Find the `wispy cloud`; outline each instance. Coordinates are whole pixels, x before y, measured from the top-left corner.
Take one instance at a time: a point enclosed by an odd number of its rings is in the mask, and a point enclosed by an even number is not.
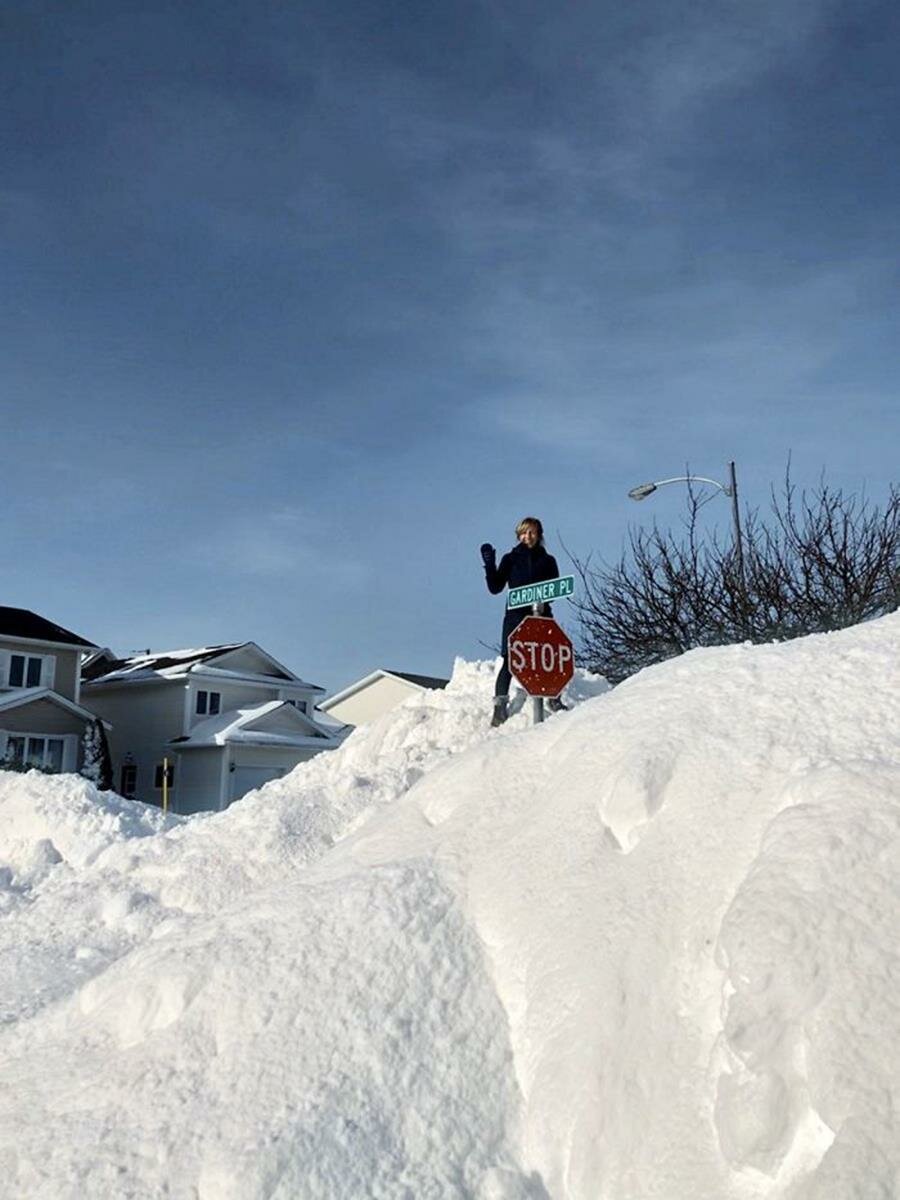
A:
[[[340,543],[327,517],[310,509],[296,506],[285,506],[258,513],[226,517],[191,547],[190,555],[204,567],[232,576],[262,577],[270,580],[300,582],[310,591],[336,585],[351,585],[362,581],[367,573],[367,566],[358,559],[336,549]]]
[[[622,300],[617,327],[602,321],[586,321],[541,302],[516,295],[487,314],[477,353],[503,363],[511,382],[497,392],[486,394],[472,416],[482,428],[492,428],[504,437],[582,455],[626,462],[637,435],[671,436],[671,419],[685,426],[706,421],[723,431],[748,436],[760,433],[759,421],[776,414],[782,427],[790,424],[790,409],[830,403],[822,393],[822,376],[843,353],[846,335],[854,329],[857,313],[867,311],[889,266],[868,262],[794,273],[769,282],[738,277],[663,288],[659,294]]]
[[[626,93],[643,119],[650,118],[659,127],[686,119],[711,98],[752,85],[764,75],[789,68],[792,57],[805,53],[809,43],[838,6],[835,0],[795,0],[787,7],[779,0],[757,0],[751,5],[738,0],[728,0],[722,4],[671,8],[668,24],[638,44]],[[627,81],[620,84],[624,95]]]

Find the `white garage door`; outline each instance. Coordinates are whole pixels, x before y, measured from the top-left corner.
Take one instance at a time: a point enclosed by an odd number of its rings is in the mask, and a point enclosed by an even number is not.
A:
[[[284,768],[248,766],[236,765],[234,770],[230,774],[231,787],[230,792],[230,801],[237,800],[249,791],[259,787],[273,779],[281,777],[284,773]]]

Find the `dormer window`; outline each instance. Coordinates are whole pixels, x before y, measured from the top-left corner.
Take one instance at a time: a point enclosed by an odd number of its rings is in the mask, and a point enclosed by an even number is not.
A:
[[[216,715],[220,712],[221,700],[221,693],[214,691],[198,690],[196,704],[196,713],[199,715]]]
[[[8,683],[10,687],[26,687],[31,688],[40,686],[43,664],[43,657],[18,654],[10,654]]]
[[[286,703],[294,707],[303,713],[307,713],[308,709],[308,704],[306,700],[292,699],[287,699]]]

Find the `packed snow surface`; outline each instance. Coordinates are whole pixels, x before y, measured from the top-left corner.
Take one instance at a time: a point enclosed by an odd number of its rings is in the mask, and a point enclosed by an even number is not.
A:
[[[37,1200],[168,1197],[172,1200],[446,1200],[895,1200],[900,1194],[900,904],[900,615],[846,631],[781,645],[704,650],[644,672],[614,690],[581,676],[573,710],[530,728],[527,706],[499,731],[486,728],[494,664],[459,663],[446,691],[428,691],[219,815],[171,819],[71,778],[0,773],[0,1175],[3,1197]]]

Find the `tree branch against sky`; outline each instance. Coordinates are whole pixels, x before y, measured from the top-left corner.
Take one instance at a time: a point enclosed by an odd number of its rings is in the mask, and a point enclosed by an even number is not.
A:
[[[681,534],[663,530],[658,526],[631,528],[621,558],[611,565],[594,564],[590,558],[574,560],[584,590],[574,601],[581,625],[583,662],[616,683],[641,669],[698,647],[750,640],[756,642],[779,641],[844,628],[896,610],[900,602],[900,488],[892,484],[884,507],[830,486],[823,476],[815,490],[798,492],[787,470],[782,492],[772,491],[770,510],[764,518],[757,510],[746,510],[743,519],[743,572],[738,569],[734,540],[725,541],[700,526],[700,510],[711,496],[690,484]]]

